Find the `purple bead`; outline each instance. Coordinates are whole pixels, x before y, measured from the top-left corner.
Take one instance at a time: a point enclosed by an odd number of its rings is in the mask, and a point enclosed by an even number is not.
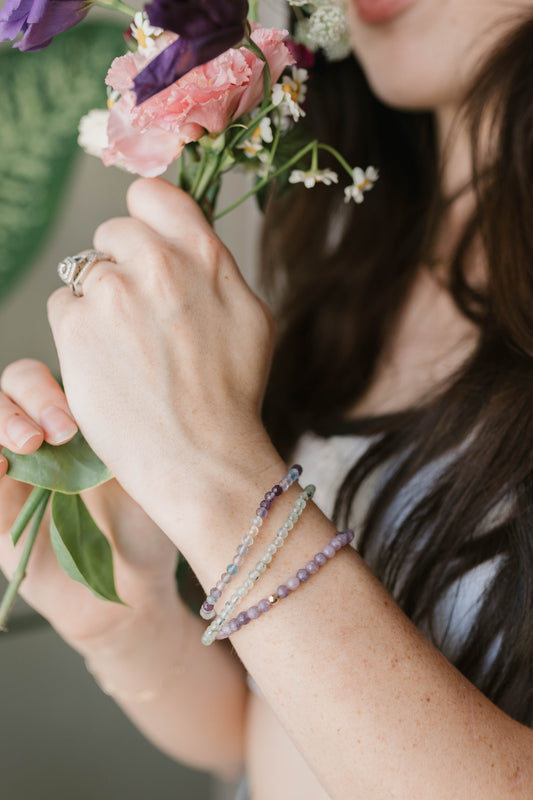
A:
[[[308,562],[307,563],[305,567],[306,571],[311,574],[315,574],[318,570],[318,565],[312,560]]]
[[[343,542],[339,535],[330,540],[329,544],[336,552],[340,550],[343,546]]]
[[[275,500],[276,496],[276,495],[273,490],[265,494],[265,500],[271,503]]]
[[[300,579],[296,576],[291,576],[291,577],[287,579],[286,584],[288,588],[292,591],[296,590],[300,584]]]
[[[206,611],[210,612],[211,611],[214,609],[214,605],[204,602],[202,608]]]
[[[297,577],[300,582],[304,582],[308,580],[310,573],[304,568],[298,570],[296,575]]]
[[[256,510],[256,516],[258,516],[264,519],[265,518],[266,518],[268,512],[267,511],[264,507],[261,507]]]
[[[216,636],[217,639],[220,639],[227,638],[231,633],[230,627],[228,621],[221,626],[221,627]]]
[[[218,588],[215,587],[210,590],[210,595],[216,599],[218,599],[220,598],[222,593]]]
[[[249,618],[252,620],[256,619],[260,616],[261,612],[257,606],[253,606],[248,609],[247,613]]]
[[[327,557],[321,552],[320,552],[315,555],[314,560],[315,562],[319,567],[324,565],[327,561]]]
[[[277,588],[276,593],[278,597],[282,599],[288,596],[290,592],[289,587],[285,585],[281,585]]]
[[[294,464],[291,468],[293,470],[297,471],[299,476],[302,474],[303,470],[302,466],[298,464]]]
[[[240,626],[242,626],[246,625],[251,621],[246,611],[239,613],[237,617],[237,622],[238,622]]]
[[[230,633],[234,633],[238,631],[241,627],[239,623],[235,617],[234,619],[232,619],[227,623],[230,631]]]
[[[278,484],[276,484],[272,489],[272,493],[276,496],[280,496],[283,492],[283,491],[280,485]]]
[[[329,544],[326,544],[322,551],[324,555],[325,554],[327,558],[332,558],[335,556],[336,552],[334,548]]]
[[[345,542],[348,544],[352,542],[355,536],[355,532],[351,529],[347,529],[342,532],[342,535],[346,537],[347,541]]]
[[[261,599],[257,604],[257,607],[261,613],[265,613],[269,611],[271,607],[269,602],[268,599],[264,598],[265,599]]]
[[[267,511],[270,510],[272,503],[266,500],[262,500],[260,504],[260,506],[266,509]]]

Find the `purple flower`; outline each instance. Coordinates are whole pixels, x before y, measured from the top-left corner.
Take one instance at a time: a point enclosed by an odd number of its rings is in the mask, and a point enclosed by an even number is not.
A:
[[[172,84],[192,69],[211,60],[238,43],[243,39],[248,11],[248,0],[154,0],[145,8],[151,25],[179,34],[179,38],[155,58],[148,65],[134,80],[137,106],[138,105]]]
[[[87,0],[7,0],[0,13],[0,41],[13,40],[22,32],[22,38],[13,46],[23,51],[31,51],[45,48],[50,44],[54,36],[72,27],[82,20],[89,10]]]

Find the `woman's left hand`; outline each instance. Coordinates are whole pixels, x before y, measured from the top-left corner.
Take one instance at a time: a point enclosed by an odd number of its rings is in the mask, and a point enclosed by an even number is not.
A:
[[[99,227],[93,240],[96,249],[110,255],[116,263],[101,261],[92,268],[84,281],[84,297],[76,298],[68,288],[58,289],[49,299],[49,318],[59,356],[63,381],[70,408],[85,437],[130,495],[168,532],[168,512],[190,522],[194,507],[207,500],[209,483],[224,475],[231,482],[231,472],[246,450],[271,446],[260,420],[260,409],[271,361],[274,337],[273,316],[267,307],[248,287],[230,253],[218,239],[195,203],[184,193],[161,179],[138,179],[127,194],[130,217],[109,220]]]

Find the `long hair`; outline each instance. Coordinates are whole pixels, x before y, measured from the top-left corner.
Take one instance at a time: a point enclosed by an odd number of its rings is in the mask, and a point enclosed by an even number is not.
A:
[[[462,110],[471,134],[475,207],[454,250],[449,271],[449,290],[461,312],[479,326],[479,343],[464,365],[418,404],[405,412],[359,422],[360,432],[379,435],[346,476],[336,499],[334,521],[346,525],[361,485],[379,466],[395,463],[373,499],[363,527],[360,551],[406,613],[439,647],[446,648],[445,635],[436,631],[435,614],[450,588],[478,566],[494,563],[499,566],[483,594],[472,628],[451,658],[458,668],[495,703],[520,722],[533,724],[533,17],[520,21],[487,59],[468,92]],[[345,206],[342,189],[311,192],[299,187],[270,203],[265,228],[263,278],[279,314],[279,337],[264,406],[264,420],[275,444],[287,457],[301,433],[326,430],[332,421],[341,419],[370,385],[379,356],[392,331],[422,263],[430,263],[438,225],[448,201],[441,193],[439,159],[433,115],[389,108],[374,96],[358,63],[352,58],[337,64],[317,63],[310,89],[307,123],[312,135],[337,147],[351,163],[379,166],[381,178],[361,207]],[[390,538],[382,535],[388,511],[402,490],[443,455],[443,467],[419,496]],[[469,284],[466,266],[473,247],[482,245],[488,278],[486,290]],[[490,161],[480,145],[488,109],[492,109]]]

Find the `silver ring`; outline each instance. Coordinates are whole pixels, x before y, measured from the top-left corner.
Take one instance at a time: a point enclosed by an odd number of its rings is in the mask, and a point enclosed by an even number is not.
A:
[[[88,252],[68,257],[61,261],[58,265],[57,271],[60,278],[64,283],[72,289],[73,294],[77,297],[83,297],[82,282],[91,268],[100,261],[115,261],[112,257],[99,251],[91,250]]]

